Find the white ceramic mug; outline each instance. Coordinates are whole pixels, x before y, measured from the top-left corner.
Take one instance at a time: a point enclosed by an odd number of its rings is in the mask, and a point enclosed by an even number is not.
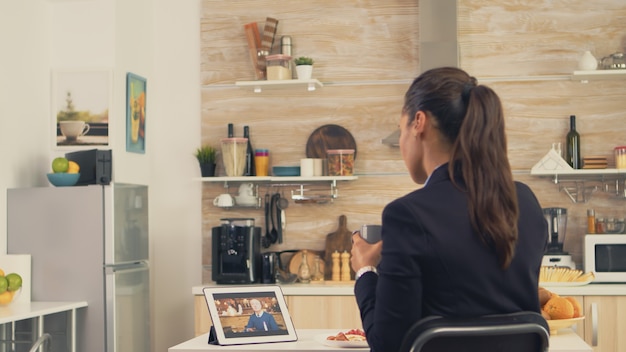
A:
[[[69,141],[74,141],[79,137],[84,135],[88,132],[90,128],[89,124],[88,124],[83,121],[60,121],[59,123],[61,132],[66,138]]]
[[[215,206],[222,207],[231,207],[234,205],[234,201],[233,197],[229,194],[225,193],[218,196],[214,199],[213,203]]]
[[[254,184],[250,183],[244,183],[240,185],[239,190],[239,196],[243,198],[254,197],[255,195],[254,188]]]
[[[314,167],[313,176],[322,176],[324,175],[323,168],[323,163],[325,159],[318,158],[314,158],[316,159],[313,159]]]

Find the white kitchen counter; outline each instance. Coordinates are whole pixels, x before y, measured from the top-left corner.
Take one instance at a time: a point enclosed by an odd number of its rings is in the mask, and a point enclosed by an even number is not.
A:
[[[290,296],[313,296],[317,295],[322,296],[349,296],[354,294],[354,282],[337,282],[327,281],[323,283],[307,284],[290,284],[280,285],[284,294]],[[626,284],[589,284],[581,286],[561,287],[563,286],[553,286],[542,284],[545,288],[560,295],[600,296],[626,296]],[[203,287],[215,287],[236,286],[234,285],[218,285],[214,283],[210,283],[202,286],[196,286],[192,288],[192,295],[203,295]]]
[[[319,329],[297,329],[298,341],[292,342],[223,346],[211,345],[207,343],[208,339],[208,334],[204,334],[175,346],[169,348],[167,352],[191,352],[220,350],[236,352],[257,351],[292,351],[296,352],[325,351],[345,352],[346,348],[327,347],[315,337],[335,335],[340,330]],[[549,352],[592,352],[592,348],[588,345],[576,334],[570,329],[559,330],[559,333],[550,337],[550,343]],[[349,351],[369,351],[369,348],[350,348]]]

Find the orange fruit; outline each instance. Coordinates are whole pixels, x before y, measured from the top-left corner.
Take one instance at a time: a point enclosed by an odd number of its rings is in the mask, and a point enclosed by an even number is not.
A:
[[[550,316],[551,318],[556,320],[561,319],[571,319],[574,315],[574,308],[571,302],[567,299],[559,296],[554,297],[550,298],[543,308]]]
[[[582,307],[578,301],[573,297],[564,297],[572,304],[574,311],[573,318],[581,317],[583,312]]]
[[[77,173],[80,171],[80,167],[79,166],[76,162],[72,161],[69,161],[68,164],[69,164],[68,168],[67,173]]]
[[[8,291],[6,291],[1,294],[0,295],[0,305],[4,305],[8,304],[12,301],[13,297],[13,295]]]

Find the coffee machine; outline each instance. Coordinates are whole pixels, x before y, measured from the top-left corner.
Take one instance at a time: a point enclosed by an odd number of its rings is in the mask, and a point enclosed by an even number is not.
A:
[[[259,281],[260,271],[260,247],[261,227],[254,227],[254,219],[250,218],[224,218],[220,220],[220,226],[212,228],[212,280],[219,284],[251,284]]]
[[[548,239],[547,248],[542,260],[542,266],[553,266],[568,267],[576,270],[576,267],[571,256],[563,250],[563,246],[565,238],[567,223],[567,208],[544,208],[543,211],[544,216],[548,224]]]

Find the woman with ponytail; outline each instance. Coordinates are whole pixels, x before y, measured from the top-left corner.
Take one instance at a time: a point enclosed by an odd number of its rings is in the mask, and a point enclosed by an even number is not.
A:
[[[547,240],[547,225],[540,205],[529,187],[514,180],[508,159],[503,110],[498,95],[459,68],[444,67],[426,71],[415,79],[406,93],[400,121],[400,151],[412,180],[423,187],[389,203],[382,213],[382,241],[375,244],[366,243],[358,234],[353,235],[351,264],[356,273],[355,295],[368,341],[372,351],[397,351],[408,328],[424,316],[435,315],[450,317],[473,317],[522,311],[540,311],[538,295],[538,275]]]

